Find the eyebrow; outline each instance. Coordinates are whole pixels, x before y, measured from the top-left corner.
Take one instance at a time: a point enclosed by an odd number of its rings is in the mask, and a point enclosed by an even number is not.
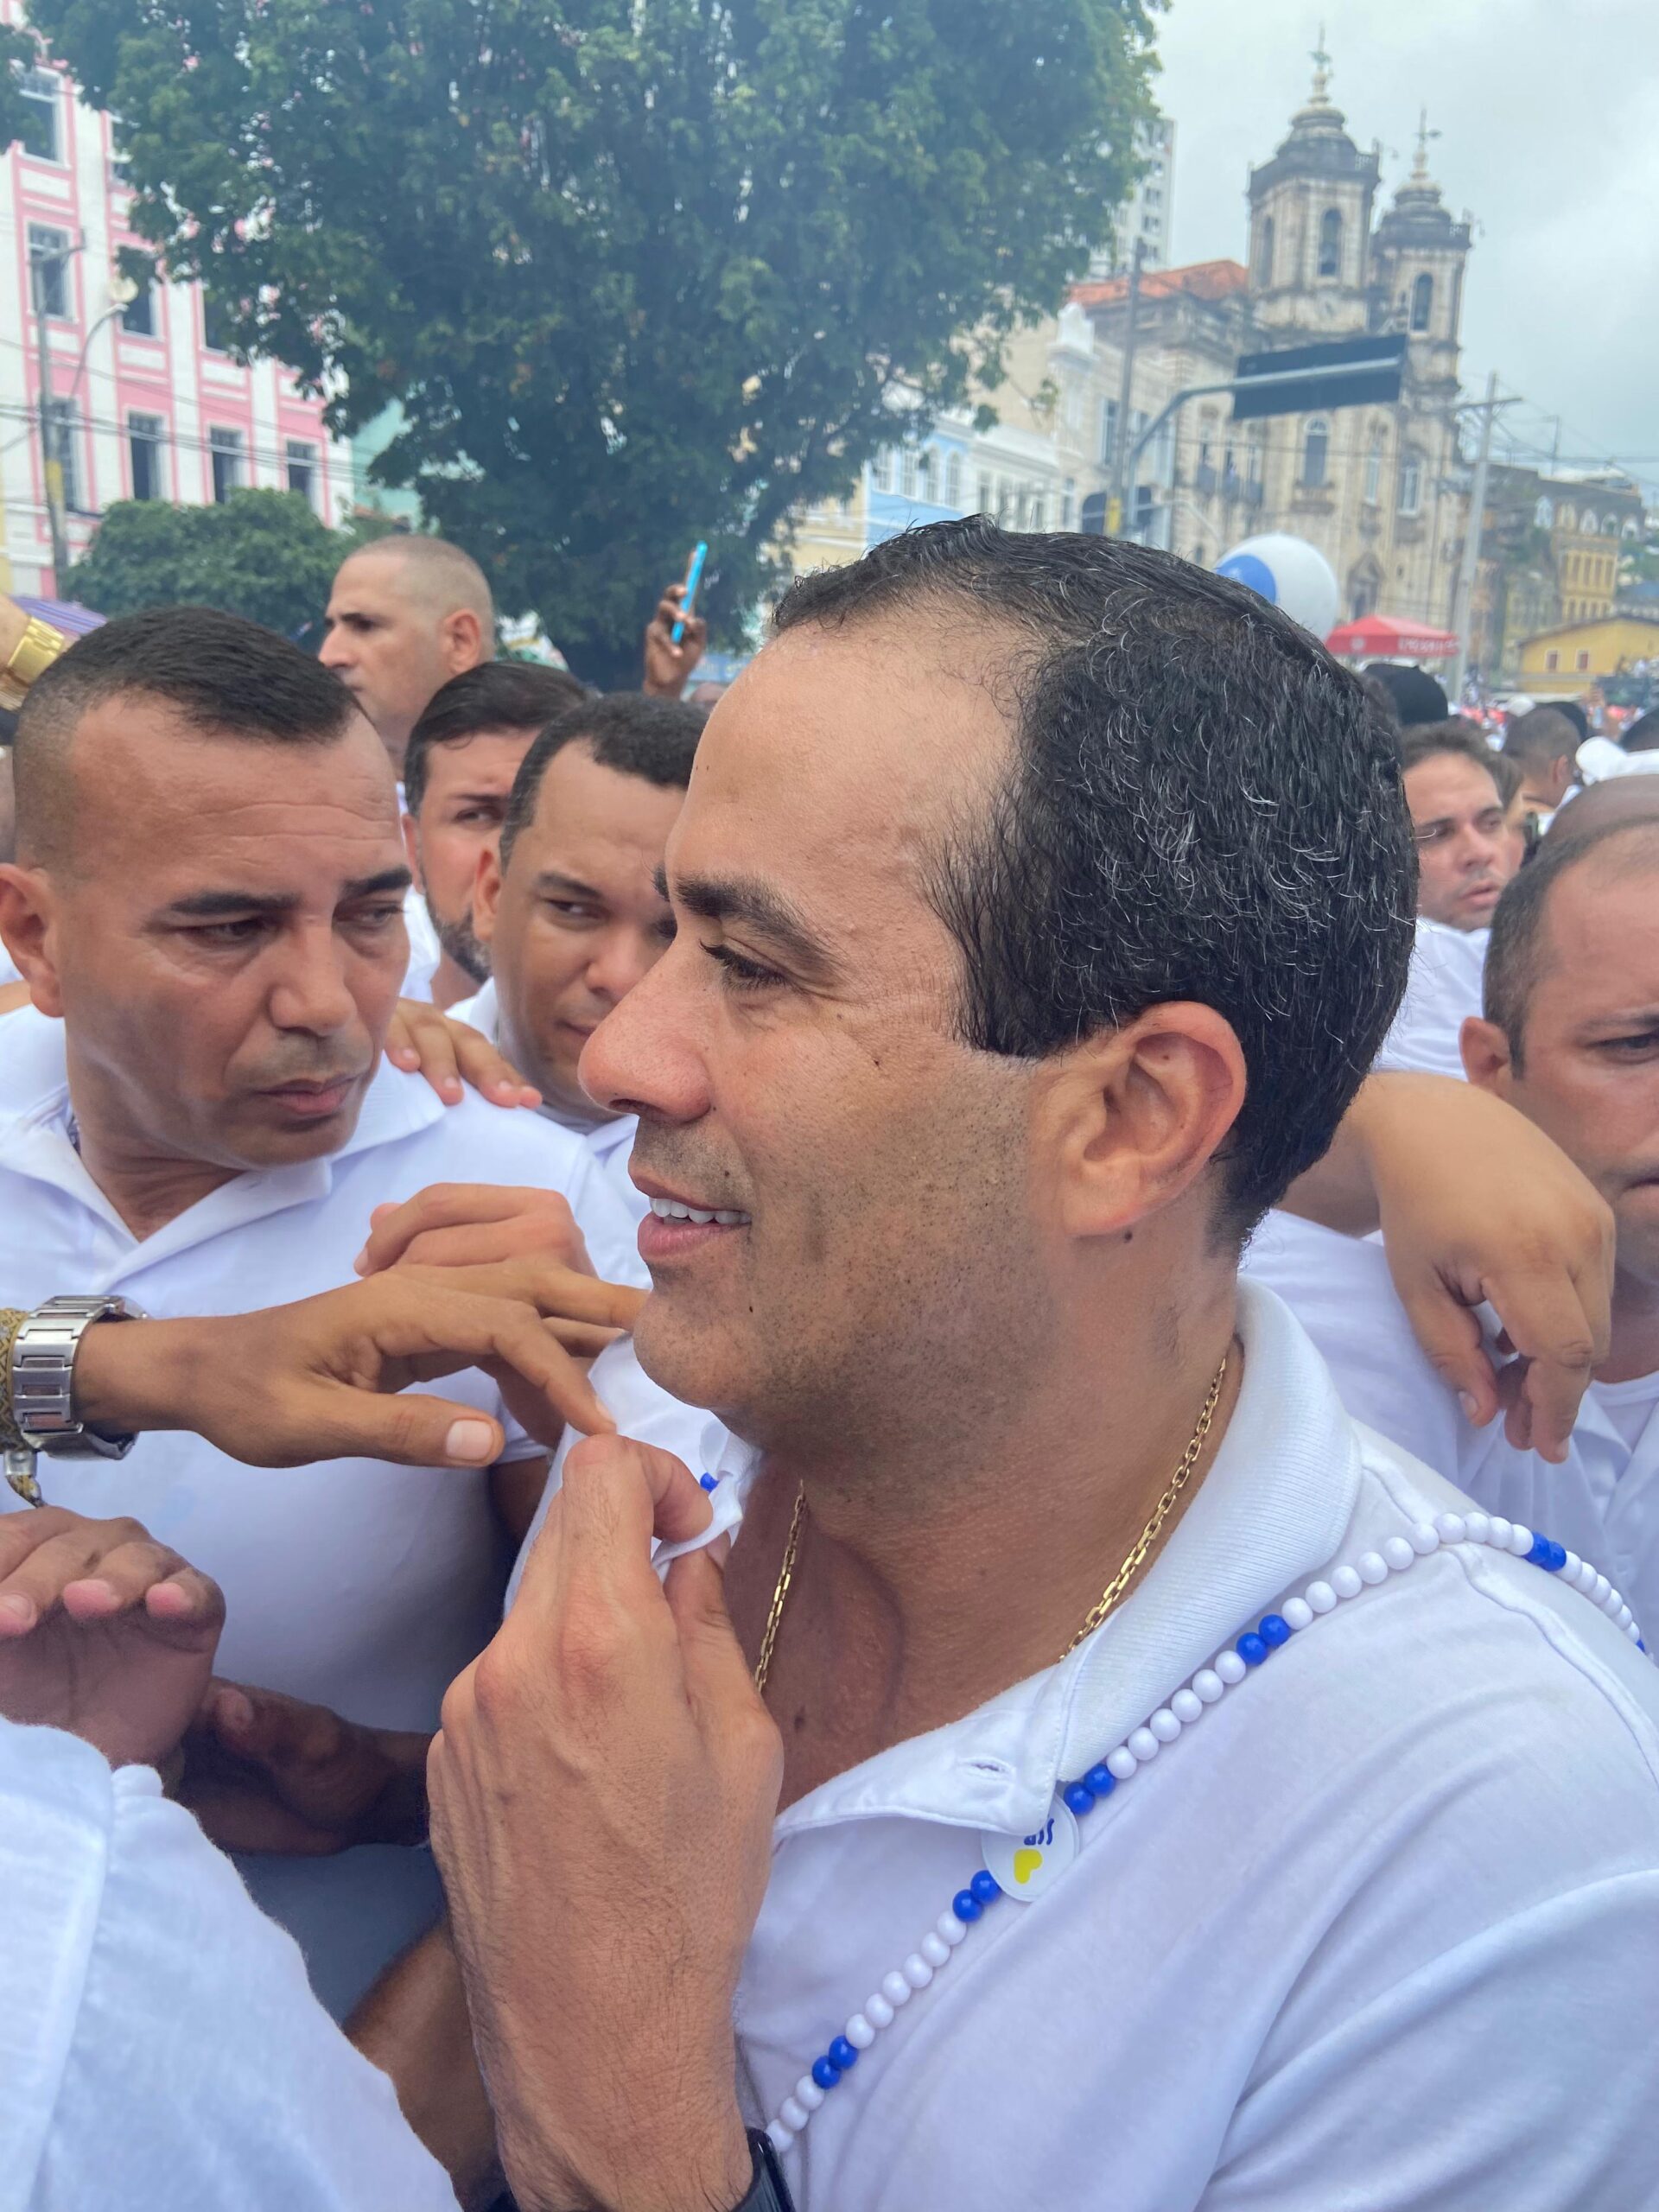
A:
[[[248,915],[280,916],[295,911],[302,902],[295,893],[262,894],[234,890],[217,890],[191,894],[173,902],[162,911],[167,915],[179,918],[211,919]],[[369,877],[356,879],[342,887],[337,903],[346,903],[382,893],[406,893],[413,880],[408,867],[397,867]]]
[[[787,899],[769,886],[753,878],[695,876],[678,877],[673,889],[679,903],[700,918],[722,925],[734,922],[744,924],[770,942],[791,965],[814,977],[827,977],[836,973],[836,962]],[[665,872],[658,869],[658,883],[666,896]]]

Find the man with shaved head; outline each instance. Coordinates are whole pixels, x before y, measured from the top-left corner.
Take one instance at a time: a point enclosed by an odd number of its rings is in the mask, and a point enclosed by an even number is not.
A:
[[[318,658],[340,677],[379,736],[399,775],[412,728],[436,690],[451,677],[493,658],[495,616],[490,588],[478,564],[458,547],[437,537],[396,533],[372,542],[347,557],[336,575],[325,617],[325,636]]]
[[[385,1064],[381,1051],[408,959],[403,908],[410,879],[386,752],[346,689],[297,647],[251,623],[204,609],[176,609],[118,619],[77,642],[35,683],[18,720],[18,861],[0,868],[0,929],[35,1002],[5,1019],[0,1052],[0,1305],[26,1308],[61,1294],[108,1294],[162,1317],[240,1312],[349,1282],[375,1206],[442,1181],[536,1185],[564,1203],[596,1252],[631,1241],[632,1225],[579,1137],[548,1121],[467,1099],[447,1109],[422,1080]],[[431,1727],[444,1685],[490,1633],[504,1580],[500,1533],[523,1526],[546,1472],[543,1448],[512,1427],[499,1465],[397,1469],[365,1458],[254,1475],[196,1437],[143,1439],[127,1457],[52,1463],[51,1500],[97,1516],[129,1513],[203,1563],[231,1601],[227,1671],[397,1727]],[[264,1904],[299,1936],[321,1992],[342,2006],[436,1909],[436,1886],[411,1855],[367,1853],[250,1873]],[[474,1372],[457,1383],[492,1420],[502,1413],[496,1385]]]
[[[1534,709],[1511,723],[1504,737],[1503,753],[1519,766],[1524,778],[1523,795],[1529,810],[1548,817],[1563,804],[1577,780],[1576,756],[1583,737],[1573,720],[1560,707],[1542,706]]]

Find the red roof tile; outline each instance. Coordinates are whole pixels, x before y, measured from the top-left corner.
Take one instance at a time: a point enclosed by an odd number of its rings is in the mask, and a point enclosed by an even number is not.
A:
[[[1207,301],[1218,301],[1243,293],[1248,289],[1248,272],[1243,265],[1230,259],[1217,259],[1174,269],[1146,270],[1141,275],[1140,289],[1142,298],[1172,297],[1183,294]],[[1128,281],[1126,274],[1073,285],[1068,297],[1086,309],[1122,302],[1128,296]]]

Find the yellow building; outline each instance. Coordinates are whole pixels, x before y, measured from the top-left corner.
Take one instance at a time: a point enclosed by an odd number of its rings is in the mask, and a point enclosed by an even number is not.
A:
[[[1659,663],[1659,615],[1622,612],[1550,628],[1522,641],[1520,652],[1519,688],[1538,697],[1573,696],[1593,685],[1599,678],[1628,671],[1640,661]]]

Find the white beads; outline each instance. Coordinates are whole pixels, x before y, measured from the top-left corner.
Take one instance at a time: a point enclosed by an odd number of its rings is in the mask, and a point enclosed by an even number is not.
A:
[[[1234,1686],[1243,1679],[1248,1670],[1244,1662],[1234,1649],[1229,1647],[1218,1654],[1214,1662],[1214,1670],[1224,1684],[1229,1687]]]
[[[1137,1770],[1139,1763],[1127,1745],[1120,1745],[1109,1753],[1105,1763],[1109,1772],[1120,1782],[1131,1778]]]
[[[1302,1631],[1311,1625],[1315,1616],[1313,1607],[1307,1600],[1300,1597],[1294,1597],[1285,1601],[1281,1610],[1282,1616],[1293,1631]]]
[[[1345,1600],[1357,1596],[1363,1585],[1361,1576],[1351,1565],[1344,1563],[1334,1569],[1331,1577],[1331,1585],[1338,1598]]]
[[[904,1979],[912,1991],[919,1991],[927,1987],[934,1978],[934,1969],[919,1953],[912,1952],[903,1962],[901,1972]]]
[[[1488,1533],[1485,1540],[1494,1549],[1508,1549],[1513,1525],[1503,1516],[1491,1516],[1489,1520]]]
[[[1560,1579],[1576,1585],[1584,1562],[1570,1548],[1567,1553],[1565,1563],[1560,1572]]]
[[[791,2098],[780,2110],[780,2117],[769,2124],[766,2132],[775,2152],[781,2158],[791,2146],[795,2139],[796,2131],[785,2124],[781,2115],[794,2101]],[[804,2121],[809,2116],[803,2113]]]
[[[883,1992],[875,1992],[867,1998],[862,2010],[863,2013],[879,2031],[891,2025],[895,2016],[895,2008]],[[909,1995],[908,1986],[905,1985],[906,2000]]]
[[[1205,1668],[1199,1670],[1192,1678],[1192,1690],[1205,1706],[1215,1704],[1224,1695],[1226,1686],[1214,1669]]]
[[[946,1965],[950,1958],[950,1948],[936,1931],[931,1931],[923,1938],[920,1948],[920,1956],[936,1971]]]
[[[1486,1544],[1491,1535],[1491,1524],[1487,1516],[1483,1512],[1477,1510],[1465,1516],[1465,1530],[1466,1540],[1478,1545]]]
[[[1147,1726],[1143,1726],[1132,1732],[1127,1740],[1128,1748],[1139,1764],[1147,1764],[1157,1756],[1160,1747],[1159,1739]]]
[[[861,2051],[870,2047],[875,2041],[877,2030],[863,2012],[856,2012],[849,2018],[843,2031],[847,2040],[855,2050]]]
[[[795,2086],[793,2094],[795,2102],[808,2114],[815,2112],[822,2107],[825,2094],[812,2079],[810,2072],[802,2075]]]
[[[912,1993],[910,1984],[901,1972],[894,1970],[884,1976],[881,1985],[881,1993],[892,2007],[899,2008],[908,2003]]]
[[[1192,1688],[1185,1687],[1173,1694],[1170,1702],[1170,1709],[1174,1719],[1182,1726],[1190,1726],[1202,1717],[1204,1705]]]
[[[1427,1556],[1439,1548],[1441,1540],[1440,1533],[1433,1523],[1427,1522],[1415,1523],[1408,1533],[1408,1540],[1414,1554],[1418,1556]]]
[[[1322,1579],[1311,1583],[1305,1594],[1306,1603],[1315,1615],[1326,1615],[1334,1610],[1338,1602],[1338,1596],[1331,1583]]]
[[[1523,1524],[1515,1522],[1511,1527],[1508,1547],[1510,1552],[1518,1557],[1525,1557],[1531,1550],[1535,1539],[1534,1532]]]
[[[785,2099],[780,2107],[779,2116],[788,2129],[797,2134],[806,2127],[810,2119],[810,2113],[791,2094]]]
[[[1437,1516],[1435,1526],[1441,1541],[1447,1544],[1459,1544],[1468,1539],[1468,1530],[1465,1517],[1455,1513],[1446,1512]]]
[[[1382,1548],[1382,1555],[1388,1568],[1394,1573],[1402,1572],[1414,1565],[1418,1555],[1413,1546],[1406,1538],[1395,1535],[1387,1539]]]
[[[1361,1582],[1369,1586],[1376,1586],[1388,1579],[1389,1568],[1382,1555],[1376,1551],[1368,1551],[1362,1554],[1356,1566]]]
[[[1174,1741],[1179,1736],[1182,1723],[1171,1707],[1166,1707],[1159,1709],[1152,1714],[1147,1725],[1155,1739],[1161,1745],[1166,1745]]]
[[[953,1910],[947,1908],[936,1923],[936,1931],[948,1946],[954,1948],[965,1940],[969,1931],[967,1924],[959,1918]]]

